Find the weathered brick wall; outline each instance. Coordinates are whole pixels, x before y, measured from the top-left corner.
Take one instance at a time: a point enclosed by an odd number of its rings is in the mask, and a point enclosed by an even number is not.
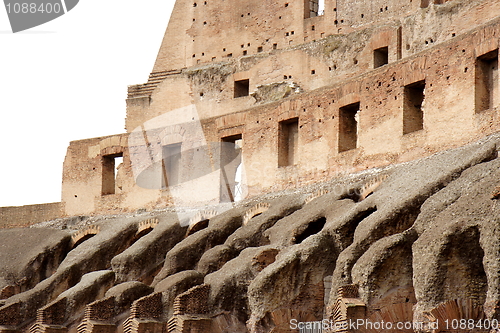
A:
[[[134,302],[131,308],[131,318],[150,319],[160,319],[163,313],[162,294],[160,293],[154,293],[154,294],[142,297]]]
[[[262,91],[258,86],[264,87],[281,82],[294,83],[304,92],[329,85],[375,69],[373,50],[386,47],[388,64],[409,57],[444,42],[449,41],[497,17],[500,12],[495,0],[456,0],[420,9],[420,0],[411,2],[398,0],[356,1],[326,1],[325,15],[304,19],[300,17],[290,20],[302,2],[290,2],[286,8],[281,1],[263,6],[252,5],[251,16],[255,22],[263,21],[258,16],[273,12],[273,17],[268,19],[264,26],[245,25],[245,31],[255,36],[254,40],[258,40],[265,36],[263,44],[258,46],[259,42],[246,43],[247,36],[231,32],[233,22],[229,19],[215,22],[207,14],[216,7],[223,16],[229,7],[223,2],[213,1],[193,7],[193,2],[189,1],[184,12],[172,13],[172,23],[167,31],[155,68],[161,69],[177,57],[187,57],[175,68],[180,71],[153,72],[149,83],[130,88],[127,104],[126,129],[130,132],[148,120],[172,110],[195,103],[202,118],[240,111],[261,103],[250,96],[234,98],[234,80],[249,79],[249,94]],[[212,24],[223,24],[215,35],[212,31]],[[276,5],[287,13],[280,16],[272,7]],[[239,8],[233,11],[239,22]],[[189,18],[192,13],[196,22],[192,22]],[[225,53],[232,53],[232,58],[225,57]],[[259,46],[264,48],[262,52],[257,51]],[[203,25],[204,16],[208,26]],[[257,14],[263,8],[265,13]],[[178,43],[172,39],[182,39]],[[180,1],[184,7],[186,1]]]
[[[40,222],[46,221],[62,217],[64,217],[63,204],[59,202],[55,203],[51,203],[8,207],[0,207],[0,228],[8,228],[26,226]]]
[[[16,326],[22,322],[22,320],[19,315],[21,304],[22,303],[18,302],[12,304],[8,306],[2,307],[0,311],[0,325],[7,325]]]
[[[121,208],[125,206],[120,204],[124,197],[123,192],[129,192],[134,185],[132,177],[125,177],[124,174],[131,174],[131,170],[125,165],[130,165],[128,154],[127,135],[121,134],[70,142],[63,166],[62,200],[65,205],[65,211],[68,216],[91,214],[95,212],[108,213],[118,213],[122,212]],[[120,156],[124,159],[122,165],[115,158]]]
[[[202,131],[189,133],[191,122],[181,126],[189,134],[184,134],[182,144],[191,149],[202,132],[205,142],[220,142],[224,137],[241,135],[243,142],[242,152],[246,175],[246,183],[250,196],[272,191],[301,186],[345,172],[352,172],[409,161],[474,141],[499,130],[498,115],[499,105],[494,98],[491,108],[479,111],[476,106],[477,59],[498,49],[499,18],[466,34],[456,35],[453,39],[428,48],[428,50],[385,65],[361,75],[311,91],[288,97],[276,102],[248,108],[238,113],[235,108],[223,108],[235,112],[200,119]],[[141,188],[134,183],[131,161],[133,154],[124,159],[123,178],[126,184],[119,194],[102,196],[99,191],[97,156],[89,158],[88,151],[96,143],[86,140],[72,143],[72,149],[78,148],[82,153],[66,160],[78,167],[66,168],[64,173],[71,174],[72,184],[63,183],[63,189],[90,187],[84,200],[76,191],[62,197],[79,209],[84,208],[90,213],[105,212],[111,207],[128,210],[168,206],[168,191],[151,188]],[[298,147],[294,165],[279,166],[281,123],[298,118]],[[354,104],[360,109],[357,113],[355,146],[350,149],[341,149],[343,116],[341,110]],[[420,92],[423,98],[420,123],[409,129],[407,122],[412,120],[407,111],[412,91]],[[149,130],[151,139],[148,148],[162,144],[160,134],[168,130],[171,114],[163,115],[166,130]],[[164,103],[160,97],[144,116],[151,117]],[[82,176],[90,172],[96,174],[94,183]],[[155,121],[145,123],[151,128]],[[147,156],[140,161],[149,161]],[[87,199],[89,206],[83,205]],[[375,47],[382,45],[374,42]]]
[[[207,305],[208,297],[210,290],[210,286],[205,284],[193,287],[187,291],[177,296],[177,297],[174,303],[174,315],[193,314],[204,314],[208,313],[208,309]]]
[[[49,304],[41,308],[37,312],[37,323],[40,324],[57,325],[63,325],[66,319],[66,310],[68,306],[66,298],[62,298]]]
[[[115,296],[111,297],[96,301],[88,305],[85,310],[85,320],[99,320],[103,321],[112,319],[116,315],[115,306],[116,306],[115,301]]]

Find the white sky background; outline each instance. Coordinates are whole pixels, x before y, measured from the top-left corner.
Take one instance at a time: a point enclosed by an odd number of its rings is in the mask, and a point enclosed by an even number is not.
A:
[[[69,141],[120,133],[124,132],[127,86],[146,82],[151,71],[166,28],[174,0],[80,0],[77,6],[66,14],[52,21],[26,31],[12,34],[4,4],[0,4],[0,206],[12,206],[61,201],[62,166]]]

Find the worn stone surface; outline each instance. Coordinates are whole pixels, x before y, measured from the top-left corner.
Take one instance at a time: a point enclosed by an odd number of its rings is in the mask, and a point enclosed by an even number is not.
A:
[[[113,271],[107,270],[96,271],[83,275],[79,283],[59,295],[57,300],[66,298],[65,311],[65,322],[61,323],[62,324],[68,321],[70,322],[81,316],[82,313],[86,305],[97,299],[104,297],[105,293],[113,286],[115,279],[115,275]]]
[[[138,279],[145,279],[148,274],[155,270],[163,263],[166,253],[183,238],[187,228],[180,226],[177,214],[171,213],[169,214],[163,214],[157,217],[159,221],[158,225],[150,232],[137,240],[134,244],[118,255],[111,260],[112,269],[117,273],[117,281],[126,281]]]
[[[179,243],[170,251],[166,254],[164,266],[155,278],[153,285],[170,275],[177,273],[184,270],[194,269],[198,261],[206,250],[223,243],[229,235],[241,226],[242,222],[242,214],[241,209],[236,208],[219,215],[210,220],[208,227],[189,236]],[[196,248],[196,252],[192,250]]]
[[[60,213],[62,218],[36,225],[53,229],[0,231],[0,330],[42,332],[53,329],[84,333],[91,330],[91,318],[80,324],[85,305],[91,303],[106,318],[106,330],[124,332],[291,333],[291,321],[308,322],[326,319],[336,324],[362,319],[395,323],[413,321],[423,325],[403,332],[446,332],[445,320],[500,319],[499,157],[500,133],[498,54],[500,30],[499,0],[421,0],[325,1],[323,13],[315,0],[282,2],[271,0],[263,3],[177,0],[152,72],[146,84],[128,87],[126,133],[70,142],[64,164],[61,204],[0,209],[1,225],[30,223],[33,210],[50,217]],[[381,331],[361,327],[360,332]],[[4,221],[16,217],[21,221]]]
[[[196,270],[205,275],[213,272],[218,270],[227,262],[237,256],[238,252],[234,249],[226,245],[222,244],[223,245],[218,245],[204,252],[204,253],[197,265]]]
[[[124,327],[134,327],[143,321],[171,327],[190,327],[208,332],[279,332],[289,330],[290,320],[302,321],[364,319],[395,322],[412,320],[427,323],[433,320],[500,318],[497,308],[500,301],[498,260],[500,249],[497,232],[499,222],[498,199],[492,195],[498,187],[500,164],[498,153],[500,135],[496,134],[476,143],[411,162],[349,175],[292,191],[276,192],[245,201],[224,212],[210,217],[207,227],[183,238],[186,230],[165,211],[112,219],[104,217],[98,233],[69,252],[54,274],[24,292],[7,298],[0,310],[0,325],[20,325],[25,320],[34,319],[36,310],[41,308],[44,320],[58,320],[69,328],[76,327],[83,316],[83,309],[86,304],[113,297],[114,309],[105,316],[109,322],[123,323]],[[167,247],[162,249],[165,262],[161,270],[146,269],[149,264],[158,263],[162,255],[152,253],[160,244]],[[116,258],[127,258],[130,273],[124,274],[121,265],[111,267]],[[154,229],[137,240],[138,231],[144,233],[145,224]],[[150,262],[132,259],[146,257],[145,252],[152,256]],[[173,234],[179,240],[171,247]],[[102,270],[108,267],[116,268],[117,272]],[[56,316],[60,307],[68,310]],[[369,188],[370,195],[363,194]]]
[[[113,257],[127,248],[135,235],[140,218],[118,218],[104,226],[99,233],[93,237],[87,240],[69,252],[51,276],[39,283],[31,289],[16,295],[6,300],[5,307],[18,302],[23,304],[22,310],[17,316],[22,320],[34,317],[37,309],[43,305],[54,299],[60,294],[78,283],[83,275],[90,272],[105,269],[110,267],[110,262]],[[38,229],[33,229],[35,233]]]
[[[127,310],[135,300],[139,298],[147,295],[153,292],[153,288],[147,285],[137,281],[131,281],[118,284],[106,291],[105,297],[115,297],[116,306],[123,311]]]
[[[38,283],[53,274],[70,249],[70,233],[63,231],[56,231],[52,229],[8,229],[0,230],[0,290],[5,287],[10,286],[17,287],[17,292],[24,291],[33,287]],[[19,246],[24,244],[24,248]]]
[[[155,292],[162,292],[162,302],[166,310],[163,314],[164,319],[167,320],[173,315],[174,309],[174,302],[177,296],[182,293],[195,286],[203,283],[204,275],[196,271],[192,270],[187,270],[171,275],[158,283],[154,288]]]

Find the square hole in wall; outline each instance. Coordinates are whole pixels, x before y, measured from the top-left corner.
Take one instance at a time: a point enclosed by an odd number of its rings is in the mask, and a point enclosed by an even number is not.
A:
[[[425,79],[411,84],[404,87],[403,116],[403,134],[411,133],[423,129],[423,125],[424,115],[422,106],[425,98]]]
[[[339,122],[338,145],[338,149],[339,153],[357,148],[358,128],[358,113],[360,110],[360,103],[358,102],[356,103],[350,104],[340,108],[339,111]]]
[[[181,143],[174,143],[162,147],[162,188],[179,184],[181,175]]]
[[[498,49],[480,56],[476,59],[475,74],[475,108],[476,112],[479,112],[490,109],[498,105],[499,76],[498,73]]]
[[[388,47],[386,46],[387,47],[382,47],[374,50],[373,54],[374,58],[374,68],[377,68],[385,65],[388,64]]]
[[[289,166],[294,165],[298,163],[298,157],[299,125],[298,127],[299,121],[298,117],[279,122],[278,145],[278,167]]]
[[[242,180],[242,153],[243,145],[242,134],[238,134],[226,137],[221,139],[221,185],[220,198],[222,202],[233,201],[237,201],[241,200],[243,195]]]
[[[234,81],[234,98],[244,97],[245,96],[249,96],[249,79],[246,79],[242,80]]]
[[[123,153],[116,153],[118,154],[107,155],[103,156],[101,161],[102,163],[102,179],[101,194],[104,195],[115,194],[117,185],[116,179],[118,166],[122,163],[123,159]]]
[[[304,18],[308,18],[323,15],[325,7],[324,6],[325,1],[323,0],[304,0]]]

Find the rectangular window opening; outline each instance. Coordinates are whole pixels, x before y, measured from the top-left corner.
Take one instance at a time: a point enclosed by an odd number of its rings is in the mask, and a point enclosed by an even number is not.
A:
[[[403,124],[403,134],[406,134],[421,130],[423,129],[423,125],[424,115],[422,106],[425,98],[425,79],[411,84],[404,87]]]
[[[181,173],[181,143],[172,144],[166,145],[162,147],[162,188],[176,185],[180,183]]]
[[[498,64],[498,49],[476,58],[475,91],[475,108],[476,112],[481,112],[492,108],[498,104],[498,91],[499,87]]]
[[[104,195],[115,194],[117,186],[117,171],[118,167],[123,161],[123,153],[117,153],[119,154],[106,155],[102,157],[102,183],[101,194]]]
[[[377,68],[385,65],[388,64],[388,47],[386,46],[387,47],[382,47],[374,50],[374,68]]]
[[[358,113],[360,110],[360,103],[358,102],[339,108],[339,128],[338,147],[339,153],[357,148],[358,128]]]
[[[242,180],[242,158],[241,153],[243,146],[242,134],[239,134],[223,138],[222,137],[221,152],[221,181],[220,202],[236,202],[243,199]]]
[[[324,0],[304,0],[304,18],[309,18],[324,15]]]
[[[234,98],[244,97],[245,96],[249,96],[249,80],[247,79],[243,80],[239,80],[234,82]]]
[[[278,165],[279,167],[295,165],[298,163],[298,159],[299,121],[298,117],[279,122],[279,128],[278,155]]]
[[[318,0],[318,7],[317,16],[319,16],[324,15],[325,3],[325,1],[323,0]]]
[[[430,0],[421,0],[420,7],[423,8],[427,8],[429,6]]]

